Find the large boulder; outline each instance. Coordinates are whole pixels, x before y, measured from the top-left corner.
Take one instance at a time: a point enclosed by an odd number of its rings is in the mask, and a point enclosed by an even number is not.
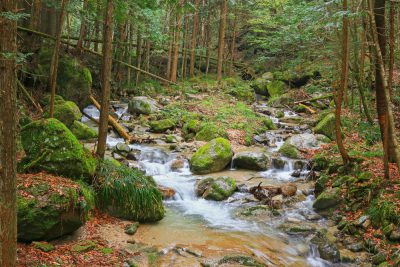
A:
[[[70,101],[58,101],[54,106],[54,117],[63,123],[68,127],[71,127],[74,122],[74,121],[78,121],[82,118],[82,114],[79,108],[74,102]],[[47,110],[44,116],[48,118],[50,114],[50,108],[51,107],[47,106]]]
[[[93,194],[89,188],[81,184],[76,183],[70,180],[41,173],[36,175],[27,174],[18,175],[17,180],[18,232],[18,241],[27,242],[42,240],[51,240],[73,232],[83,225],[88,215],[89,210],[94,207],[94,198]]]
[[[263,152],[259,152],[243,151],[244,152],[240,152],[236,153],[233,159],[233,166],[240,169],[245,169],[259,171],[263,171],[267,170],[270,166],[271,162],[270,158],[268,154]]]
[[[326,233],[320,232],[318,232],[310,241],[312,244],[316,246],[320,255],[320,258],[331,262],[336,263],[340,261],[340,252],[334,241],[330,240]]]
[[[74,121],[70,128],[71,132],[75,135],[76,138],[80,140],[84,140],[93,139],[97,137],[97,132],[85,124],[79,121]]]
[[[22,166],[25,170],[36,171],[43,171],[76,179],[85,178],[90,179],[94,174],[96,167],[96,161],[91,155],[89,151],[86,151],[69,129],[62,123],[56,119],[43,119],[31,123],[22,128],[21,133],[21,141],[27,157],[22,161]]]
[[[232,195],[236,190],[236,181],[229,177],[220,177],[216,179],[211,178],[207,178],[199,181],[196,185],[196,194],[200,197],[210,200],[221,201],[226,199]]]
[[[232,158],[233,154],[229,141],[223,138],[218,138],[211,141],[205,145],[200,148],[192,157],[190,161],[190,170],[196,174],[206,174],[223,170],[230,162]]]
[[[336,139],[335,134],[335,114],[331,113],[330,113],[324,117],[316,126],[314,129],[314,132],[318,134],[321,134],[326,136],[332,140],[334,140]]]
[[[154,100],[150,98],[142,96],[138,96],[140,97],[134,97],[129,103],[128,107],[128,111],[133,114],[138,114],[149,115],[158,111],[157,102]]]
[[[89,97],[91,93],[92,81],[92,76],[90,70],[81,64],[81,62],[74,58],[72,58],[66,55],[61,55],[59,62],[57,80],[57,93],[67,100],[75,102],[81,109],[90,104]],[[48,75],[50,68],[52,56],[52,50],[43,49],[39,54],[38,59],[38,67],[37,71],[43,76],[39,77],[48,77]],[[47,83],[47,78],[43,78],[43,83]]]
[[[324,140],[323,136],[319,135],[316,135],[308,133],[303,133],[305,134],[300,134],[294,135],[287,139],[286,142],[287,143],[295,147],[299,150],[317,149]]]
[[[286,142],[279,148],[278,152],[281,153],[282,156],[294,159],[297,159],[301,157],[301,153],[300,152],[296,147],[292,145],[287,142]]]
[[[163,120],[156,121],[152,121],[148,124],[150,124],[150,131],[156,133],[163,133],[167,131],[168,130],[175,128],[175,122],[169,119],[165,119]]]
[[[97,174],[98,182],[96,186],[97,192],[97,203],[99,208],[113,216],[124,219],[142,222],[155,222],[161,220],[165,214],[163,203],[163,196],[152,178],[144,175],[144,173],[138,170],[124,166],[117,166],[106,160],[101,165]]]
[[[322,211],[336,206],[341,202],[340,192],[340,188],[333,188],[325,191],[320,194],[313,204],[313,208],[318,211]]]

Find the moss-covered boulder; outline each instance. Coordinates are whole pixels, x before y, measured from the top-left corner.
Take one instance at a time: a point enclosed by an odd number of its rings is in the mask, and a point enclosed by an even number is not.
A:
[[[60,101],[54,104],[54,117],[66,125],[68,128],[71,127],[74,122],[74,121],[79,120],[82,118],[82,114],[79,108],[74,102],[68,101]],[[44,115],[47,119],[50,115],[50,108],[51,107],[47,106],[47,110]]]
[[[270,97],[274,97],[282,95],[284,92],[285,87],[285,83],[281,81],[277,80],[273,81],[271,81],[271,82],[267,84],[267,90]]]
[[[88,216],[88,212],[94,207],[94,199],[93,192],[85,185],[76,183],[70,180],[40,173],[42,174],[32,175],[23,174],[17,176],[18,235],[18,240],[23,242],[51,240],[73,232],[83,225]]]
[[[90,70],[84,66],[82,64],[79,60],[70,57],[66,55],[62,55],[60,58],[59,63],[57,79],[57,93],[67,100],[74,101],[81,109],[90,104],[89,97],[91,93],[92,81],[92,76]],[[43,76],[40,77],[48,77],[48,75],[50,68],[52,56],[52,50],[46,49],[42,49],[38,56],[38,65],[37,72]],[[47,78],[42,78],[42,83],[47,83]]]
[[[340,189],[338,188],[333,188],[325,191],[320,194],[313,204],[313,208],[318,211],[322,211],[337,206],[341,201],[340,193]]]
[[[165,120],[153,121],[152,121],[149,123],[150,127],[150,131],[156,133],[163,133],[167,131],[175,128],[175,122],[169,119],[163,119]]]
[[[93,176],[96,166],[96,162],[89,152],[84,149],[77,139],[65,125],[56,119],[43,119],[31,123],[22,128],[21,133],[21,141],[27,157],[22,161],[23,169],[31,171],[43,171],[76,179],[84,178],[89,179]]]
[[[216,179],[211,178],[207,178],[200,181],[196,184],[196,194],[200,197],[210,200],[221,201],[226,199],[232,195],[237,189],[235,180],[229,177],[220,177]]]
[[[97,202],[99,207],[104,211],[115,217],[142,222],[155,222],[161,220],[164,216],[165,212],[163,204],[163,197],[156,184],[152,178],[144,175],[144,173],[136,169],[123,166],[118,167],[106,160],[100,164],[97,174],[98,179],[96,187],[97,193]]]
[[[229,164],[232,158],[233,154],[229,141],[223,138],[218,138],[211,141],[202,147],[194,154],[190,160],[190,167],[191,171],[197,174],[204,174],[221,171]]]
[[[40,104],[44,106],[48,106],[50,104],[51,100],[51,94],[47,93],[49,94],[45,94],[40,100]],[[58,95],[55,95],[55,104],[65,102],[65,100],[62,96]]]
[[[236,153],[234,158],[233,159],[233,165],[235,168],[252,170],[259,171],[263,171],[267,170],[270,166],[271,165],[271,161],[269,156],[267,153],[259,152],[244,151],[242,152]]]
[[[332,140],[334,140],[336,139],[335,134],[335,115],[332,113],[330,113],[324,117],[316,126],[314,129],[314,132],[318,134],[322,134],[326,136]]]
[[[201,121],[193,119],[189,119],[183,126],[182,131],[184,135],[184,137],[188,139],[192,138],[201,130],[202,126],[202,125]]]
[[[203,125],[200,131],[196,134],[195,139],[198,141],[207,141],[207,142],[219,137],[223,138],[227,138],[228,136],[227,132],[220,127],[217,126],[213,124],[207,124]]]
[[[85,124],[79,121],[74,121],[71,127],[70,128],[71,131],[78,139],[82,140],[86,140],[96,138],[98,134],[97,133],[97,132]]]
[[[142,96],[138,96],[140,97],[135,97],[129,102],[128,107],[128,111],[133,114],[138,114],[149,115],[154,113],[158,111],[157,102],[154,100],[150,98]]]
[[[278,151],[283,156],[290,158],[296,159],[300,158],[301,155],[298,149],[294,146],[287,142],[285,142],[280,148]]]

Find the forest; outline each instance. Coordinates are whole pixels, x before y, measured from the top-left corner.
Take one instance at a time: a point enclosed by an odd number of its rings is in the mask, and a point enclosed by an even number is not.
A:
[[[400,0],[0,0],[0,267],[107,266],[142,267],[165,266],[210,267],[271,266],[304,267],[400,266]]]

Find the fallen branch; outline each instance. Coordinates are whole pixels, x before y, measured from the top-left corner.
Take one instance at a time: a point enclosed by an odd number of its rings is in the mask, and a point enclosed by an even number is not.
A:
[[[149,72],[143,70],[125,62],[115,59],[112,60],[125,66],[133,69],[144,74],[153,78],[169,84],[177,85],[177,83],[173,82],[161,77]],[[50,39],[54,41],[55,41],[55,37],[52,36],[41,32],[36,31],[26,28],[18,26],[18,30],[34,34],[44,38]],[[83,48],[83,51],[96,55],[100,57],[103,57],[102,53],[96,52],[87,48]],[[76,47],[76,44],[71,43],[65,40],[62,40],[61,42],[68,45]]]
[[[118,133],[125,141],[130,142],[131,138],[127,132],[125,130],[113,117],[109,115],[108,117],[108,121]],[[99,111],[100,109],[101,111],[101,106],[93,96],[90,96],[89,98]]]
[[[38,102],[37,104],[36,102],[26,89],[19,80],[18,78],[17,81],[18,86],[26,97],[37,110],[41,113],[43,113],[43,110]]]
[[[314,114],[317,112],[308,106],[304,104],[300,103],[299,102],[299,106],[304,108],[312,114]]]
[[[329,98],[333,97],[333,94],[331,93],[329,94],[328,94],[312,98],[304,100],[294,102],[294,104],[299,104],[308,102],[312,102],[315,101]]]

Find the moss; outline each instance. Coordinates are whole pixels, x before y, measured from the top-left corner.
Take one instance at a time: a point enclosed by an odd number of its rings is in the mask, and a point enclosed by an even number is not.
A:
[[[45,242],[32,242],[32,243],[35,248],[40,250],[44,252],[49,252],[55,249],[55,248],[52,244]]]
[[[270,97],[274,97],[282,95],[284,92],[285,87],[285,83],[281,81],[277,80],[274,80],[267,84],[267,89],[270,96]]]
[[[293,110],[298,113],[303,113],[307,112],[307,109],[302,105],[298,105],[294,106]]]
[[[70,101],[65,101],[63,102],[59,102],[55,104],[54,109],[54,117],[63,123],[68,127],[70,127],[73,125],[74,121],[80,120],[82,118],[82,114],[80,111],[78,106],[74,103]],[[44,117],[48,119],[50,110],[49,112],[50,107],[47,107],[47,111],[45,112]]]
[[[253,258],[248,256],[240,255],[235,255],[233,256],[226,256],[218,262],[219,265],[230,264],[234,264],[236,267],[236,264],[239,264],[243,266],[262,267],[268,266],[259,262]]]
[[[48,106],[50,104],[51,98],[51,94],[46,94],[41,98],[40,103],[40,104],[44,106]],[[55,95],[55,104],[66,102],[65,101],[63,97],[59,95]]]
[[[374,225],[378,227],[382,227],[382,228],[386,227],[392,223],[396,225],[400,225],[400,214],[396,210],[396,204],[391,201],[383,199],[380,197],[378,197],[371,202],[370,206],[367,211],[367,213],[370,217],[373,224]]]
[[[168,143],[175,143],[176,141],[176,137],[173,135],[167,135],[165,138],[165,142]]]
[[[320,194],[313,204],[313,208],[317,210],[318,211],[326,210],[326,209],[334,207],[339,204],[341,200],[340,196],[340,192],[339,188],[333,188],[328,190],[327,190]]]
[[[283,111],[279,110],[280,111],[276,112],[275,116],[278,118],[282,118],[286,116],[285,115]]]
[[[195,134],[199,132],[202,126],[202,124],[199,120],[189,119],[184,125],[182,129],[183,132],[185,136],[189,135],[190,134]]]
[[[318,194],[322,192],[326,189],[326,185],[330,179],[331,178],[327,175],[323,174],[320,178],[318,178],[315,184],[315,193]]]
[[[278,151],[280,153],[284,156],[290,158],[296,159],[300,158],[300,153],[296,147],[286,142],[285,142]]]
[[[168,130],[176,128],[175,127],[175,122],[169,119],[163,119],[165,120],[154,121],[150,122],[150,131],[156,133],[162,133]]]
[[[193,172],[197,174],[204,174],[221,171],[229,164],[232,158],[233,154],[229,141],[222,138],[218,138],[211,141],[199,149],[192,157],[190,161],[190,167]]]
[[[109,248],[105,247],[107,248],[102,248],[101,251],[104,255],[108,255],[113,253],[114,250],[111,248]]]
[[[328,137],[332,140],[335,140],[335,115],[331,113],[330,113],[321,120],[314,129],[314,132],[318,134],[322,134]]]
[[[210,200],[221,201],[226,199],[232,195],[236,190],[236,181],[233,179],[229,177],[220,177],[216,179],[208,180],[206,178],[205,182],[209,184],[208,187],[203,194],[203,198]]]
[[[70,129],[71,129],[71,131],[77,138],[81,140],[85,140],[97,138],[97,132],[85,124],[79,121],[74,121]]]
[[[92,81],[92,76],[90,70],[82,65],[77,59],[65,55],[61,55],[59,65],[57,79],[57,93],[64,98],[68,100],[73,101],[80,107],[83,108],[89,104],[90,104],[89,97],[91,93]],[[50,69],[52,55],[52,51],[48,49],[43,49],[39,52],[38,59],[38,67],[37,72],[43,77],[47,77]],[[42,83],[47,84],[47,78],[43,78]]]
[[[264,127],[266,127],[266,131],[267,130],[276,130],[277,128],[276,126],[270,118],[263,118],[262,122]],[[263,129],[263,133],[264,131],[265,129]]]
[[[135,222],[137,223],[130,224],[132,225],[127,225],[127,227],[126,227],[124,232],[129,235],[134,235],[139,227],[139,223]]]
[[[199,141],[210,141],[216,138],[222,137],[223,138],[227,138],[228,136],[228,134],[224,130],[217,126],[213,124],[205,124],[197,134],[196,133],[195,139]]]
[[[22,144],[26,154],[25,162],[34,162],[34,164],[29,164],[29,170],[44,170],[48,172],[76,179],[82,178],[90,179],[94,174],[96,166],[96,160],[83,147],[72,133],[59,121],[54,119],[36,121],[24,127],[21,132],[21,136]]]
[[[143,222],[153,222],[161,220],[164,216],[165,212],[162,200],[162,195],[152,178],[144,175],[141,171],[124,166],[117,167],[107,161],[103,161],[99,166],[97,174],[97,182],[96,186],[97,194],[97,202],[99,207],[113,216],[125,219]]]
[[[81,253],[87,252],[92,250],[96,248],[96,243],[90,240],[86,240],[82,241],[77,244],[72,246],[71,249],[72,252]]]

